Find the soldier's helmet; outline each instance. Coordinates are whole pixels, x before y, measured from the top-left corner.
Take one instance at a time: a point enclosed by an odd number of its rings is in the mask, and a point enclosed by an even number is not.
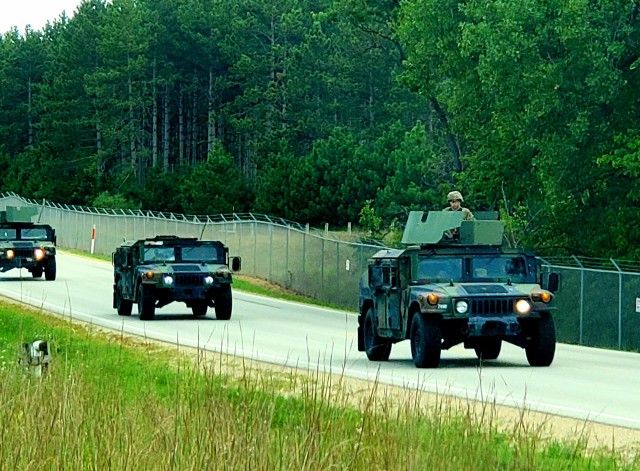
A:
[[[458,191],[454,190],[454,191],[449,192],[447,196],[447,201],[451,201],[458,200],[461,202],[465,201],[464,200],[461,193]]]

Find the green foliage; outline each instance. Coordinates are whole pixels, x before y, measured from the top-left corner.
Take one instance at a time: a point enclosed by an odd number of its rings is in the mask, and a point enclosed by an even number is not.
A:
[[[382,226],[382,218],[376,214],[375,210],[372,206],[373,200],[366,200],[364,205],[360,211],[359,215],[360,215],[359,223],[362,228],[369,231],[370,234],[373,235],[377,234],[380,230]]]
[[[104,191],[97,196],[92,202],[91,206],[98,208],[121,209],[131,209],[135,210],[140,209],[139,205],[127,199],[124,195],[120,194],[116,194],[112,195],[108,191]]]
[[[220,143],[216,143],[207,161],[196,165],[186,177],[182,185],[181,197],[184,210],[190,214],[228,214],[234,212],[245,212],[251,207],[254,196],[248,181],[242,172],[234,165],[232,156],[226,152]]]
[[[640,215],[625,212],[623,223],[612,208],[640,201],[637,185],[640,95],[637,49],[640,42],[639,14],[633,0],[496,2],[448,0],[385,1],[359,0],[286,0],[276,4],[258,0],[83,0],[72,19],[61,17],[40,31],[9,32],[0,36],[0,101],[1,189],[66,203],[89,204],[104,191],[155,210],[201,212],[248,210],[270,213],[303,222],[340,226],[357,220],[368,199],[387,228],[411,210],[441,208],[447,190],[462,188],[471,210],[503,208],[519,244],[567,248],[594,256],[632,255],[634,245],[618,235],[640,224]],[[218,157],[220,144],[232,159]]]
[[[377,195],[377,202],[386,221],[391,222],[395,216],[404,219],[410,210],[439,210],[443,206],[445,197],[452,184],[446,184],[450,174],[443,157],[422,123],[417,123],[413,129],[405,133],[399,126],[390,132],[399,133],[396,148],[392,150],[386,160],[386,172],[387,176],[385,185],[380,188]]]

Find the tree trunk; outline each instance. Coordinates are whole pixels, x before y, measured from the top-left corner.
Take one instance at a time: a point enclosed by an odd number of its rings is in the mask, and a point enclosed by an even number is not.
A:
[[[179,111],[178,109],[179,117],[179,154],[178,159],[180,165],[184,165],[185,138],[184,119],[183,91],[182,84],[179,91]]]
[[[452,161],[453,167],[456,172],[461,172],[463,168],[461,157],[461,151],[456,136],[452,134],[448,122],[448,120],[444,111],[441,107],[436,99],[433,96],[430,101],[439,119],[445,130],[447,146],[452,156]]]
[[[208,101],[208,111],[207,134],[207,158],[211,154],[215,137],[215,113],[213,91],[213,71],[211,68],[209,71],[209,78]]]
[[[154,61],[153,74],[153,97],[152,120],[152,167],[155,168],[157,167],[158,159],[158,110],[156,82],[156,66]]]
[[[163,172],[166,173],[169,169],[169,162],[170,140],[170,132],[169,125],[170,127],[169,112],[169,88],[167,84],[164,91],[163,114],[164,125],[162,145],[163,155]]]

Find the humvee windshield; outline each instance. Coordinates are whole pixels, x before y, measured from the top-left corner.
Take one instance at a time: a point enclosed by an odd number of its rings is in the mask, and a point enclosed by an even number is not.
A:
[[[204,261],[209,262],[224,263],[223,255],[217,247],[210,245],[202,245],[204,246],[183,247],[181,251],[181,257],[183,261]]]
[[[471,258],[471,274],[472,278],[483,279],[504,279],[508,277],[513,281],[519,282],[523,282],[527,281],[526,261],[521,257],[478,257],[476,258]]]
[[[38,239],[40,240],[49,238],[48,237],[46,228],[23,228],[21,231],[21,239],[29,240],[33,240]]]
[[[460,257],[440,257],[426,258],[420,261],[418,267],[418,278],[422,279],[437,280],[490,281],[504,281],[508,279],[516,283],[535,282],[535,274],[528,273],[526,259],[520,256],[476,256],[468,258]],[[466,266],[470,267],[467,274]]]
[[[143,262],[152,262],[175,261],[175,247],[164,247],[145,247],[143,251]]]
[[[462,278],[462,262],[463,258],[430,258],[421,260],[418,267],[418,278],[423,279],[436,279],[449,280],[451,279],[458,280]]]
[[[5,240],[13,240],[17,239],[17,230],[15,229],[9,229],[3,228],[1,229],[0,230],[0,239]]]

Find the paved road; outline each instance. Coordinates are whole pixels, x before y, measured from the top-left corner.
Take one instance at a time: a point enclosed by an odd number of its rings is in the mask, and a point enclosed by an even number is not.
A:
[[[329,372],[396,385],[476,399],[494,400],[499,404],[515,406],[640,430],[640,354],[610,351],[559,344],[554,363],[548,368],[529,368],[523,349],[504,344],[499,360],[485,363],[481,368],[473,352],[459,347],[443,352],[441,367],[434,370],[418,370],[412,363],[408,341],[395,345],[389,362],[371,363],[357,349],[355,314],[271,299],[235,291],[233,316],[230,321],[217,321],[212,311],[204,318],[194,318],[183,304],[171,304],[158,310],[154,321],[140,321],[135,313],[129,318],[118,316],[112,306],[112,269],[110,264],[63,253],[58,256],[58,279],[53,282],[31,279],[29,272],[15,270],[0,275],[0,295],[8,297],[101,326],[158,340],[248,357],[256,360]]]

